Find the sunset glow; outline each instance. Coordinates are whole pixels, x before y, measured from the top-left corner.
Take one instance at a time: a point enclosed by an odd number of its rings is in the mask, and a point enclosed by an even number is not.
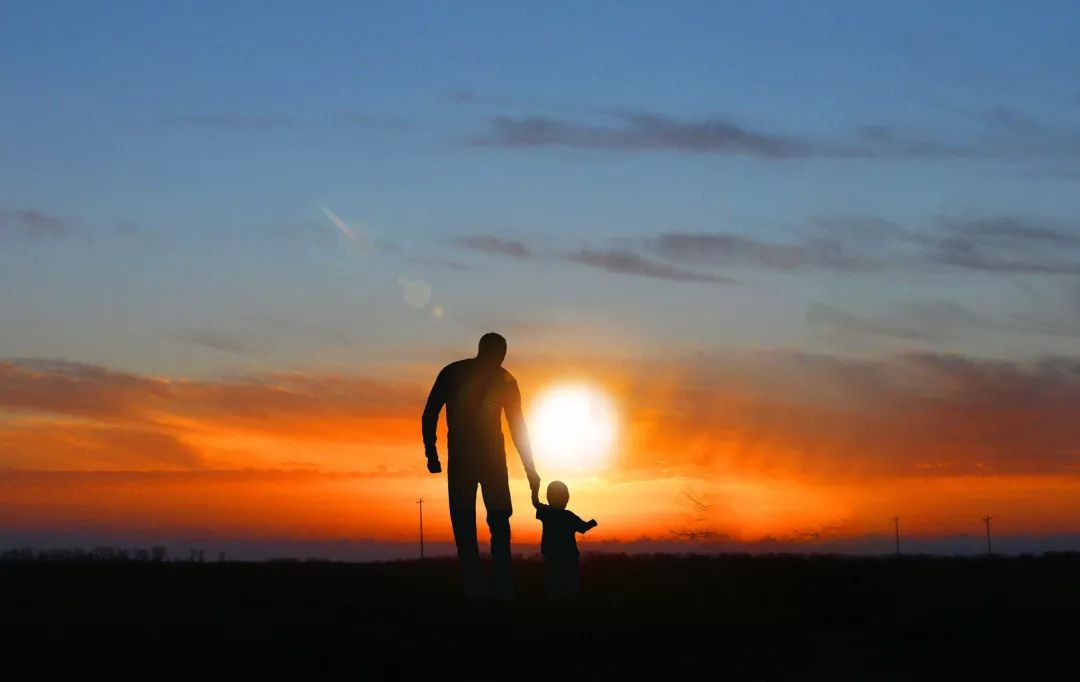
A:
[[[0,204],[0,544],[60,542],[55,535],[169,538],[194,536],[385,543],[411,557],[422,496],[427,540],[449,542],[447,403],[431,433],[443,470],[431,474],[421,415],[440,369],[476,357],[482,334],[504,336],[506,381],[461,384],[462,414],[484,414],[483,448],[500,453],[492,426],[523,412],[541,482],[565,481],[573,509],[599,521],[582,544],[703,546],[889,551],[896,516],[907,539],[977,550],[989,516],[1003,547],[1080,547],[1080,110],[1075,81],[1080,12],[1067,3],[715,3],[575,3],[564,11],[527,3],[273,3],[4,3]],[[531,552],[538,533],[525,466],[504,427],[514,551]],[[501,386],[503,398],[484,398],[475,386]]]

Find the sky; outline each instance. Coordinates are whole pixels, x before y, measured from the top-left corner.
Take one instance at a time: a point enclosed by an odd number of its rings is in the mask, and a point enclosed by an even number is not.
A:
[[[890,549],[896,515],[912,541],[939,551],[976,551],[987,514],[1014,549],[1080,547],[1080,223],[1080,43],[1080,9],[1072,2],[554,3],[5,2],[0,13],[0,543],[155,542],[187,537],[262,554],[358,543],[381,556],[412,552],[419,496],[432,542],[449,541],[445,480],[424,473],[418,418],[431,380],[445,363],[473,354],[480,333],[503,332],[527,409],[551,386],[583,381],[608,397],[618,413],[619,433],[603,467],[539,473],[565,477],[579,512],[602,523],[584,542],[600,547]],[[515,537],[527,548],[538,536],[520,466],[512,461]]]

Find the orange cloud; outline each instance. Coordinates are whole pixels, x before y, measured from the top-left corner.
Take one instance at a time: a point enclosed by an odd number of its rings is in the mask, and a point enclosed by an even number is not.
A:
[[[668,536],[691,527],[741,540],[766,536],[798,538],[878,532],[892,514],[902,514],[926,534],[956,532],[992,509],[1006,509],[1017,528],[1068,531],[1080,517],[1080,422],[1072,415],[1080,401],[1080,362],[1058,357],[1025,364],[936,355],[907,355],[884,360],[855,360],[778,351],[650,361],[637,366],[601,361],[516,358],[515,371],[528,399],[550,381],[585,378],[607,388],[621,407],[623,430],[616,458],[598,478],[572,481],[574,505],[603,520],[607,539]],[[307,537],[412,537],[414,499],[422,495],[432,500],[431,537],[449,538],[449,528],[438,515],[446,481],[423,473],[418,420],[428,385],[335,374],[280,373],[217,381],[154,378],[62,361],[0,362],[0,521],[4,527],[141,523],[168,528],[211,527],[235,533],[274,533]],[[688,489],[708,500],[708,512],[688,520],[677,502]],[[528,521],[529,500],[515,491],[517,513]]]

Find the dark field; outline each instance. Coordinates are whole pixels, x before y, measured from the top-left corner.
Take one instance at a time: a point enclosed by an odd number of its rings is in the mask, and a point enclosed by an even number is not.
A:
[[[108,563],[32,562],[0,564],[0,594],[5,624],[5,668],[31,661],[38,679],[144,677],[183,672],[199,677],[289,675],[296,679],[410,677],[427,676],[556,680],[691,676],[695,679],[792,678],[813,672],[867,679],[954,676],[963,679],[979,673],[1047,676],[1053,662],[1070,665],[1055,676],[1075,680],[1080,630],[1080,554],[988,559],[936,558],[591,556],[583,564],[583,595],[576,607],[560,610],[544,605],[539,562],[516,560],[518,599],[513,605],[465,604],[458,596],[455,564],[445,559],[374,564],[327,563]]]

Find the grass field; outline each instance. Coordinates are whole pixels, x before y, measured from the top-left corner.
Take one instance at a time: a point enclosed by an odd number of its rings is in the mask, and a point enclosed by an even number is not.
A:
[[[446,559],[364,564],[321,562],[275,563],[142,563],[16,562],[0,564],[0,592],[8,634],[6,662],[29,661],[44,678],[158,676],[182,671],[192,677],[288,675],[296,679],[369,679],[439,675],[481,679],[596,679],[686,676],[721,679],[795,678],[812,672],[865,679],[930,677],[946,671],[963,679],[978,673],[1041,675],[1055,661],[1071,661],[1080,636],[1080,554],[1006,558],[729,556],[587,556],[583,564],[583,596],[573,608],[551,608],[542,600],[541,565],[535,560],[515,561],[518,597],[512,605],[464,603],[458,594],[455,562]]]

